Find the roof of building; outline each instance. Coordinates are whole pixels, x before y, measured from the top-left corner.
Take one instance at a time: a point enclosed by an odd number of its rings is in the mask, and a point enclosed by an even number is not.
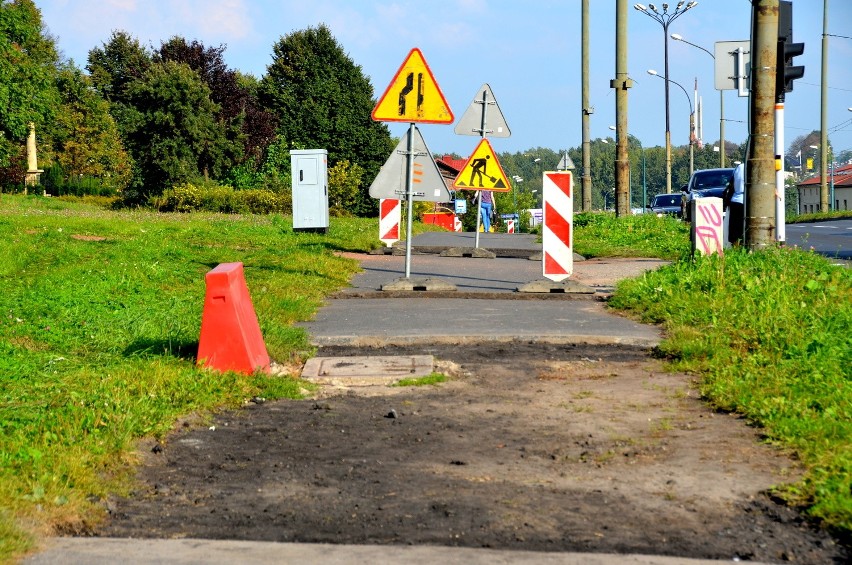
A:
[[[852,164],[845,164],[847,165],[838,166],[834,171],[833,179],[835,188],[840,187],[852,187]],[[819,186],[821,183],[821,175],[817,174],[798,183],[797,186],[801,188],[815,186]],[[828,182],[831,182],[831,174],[829,171],[828,178]]]
[[[444,155],[444,156],[436,160],[436,162],[439,166],[439,167],[451,169],[457,174],[461,172],[465,165],[467,160],[463,158],[457,159],[449,155]]]

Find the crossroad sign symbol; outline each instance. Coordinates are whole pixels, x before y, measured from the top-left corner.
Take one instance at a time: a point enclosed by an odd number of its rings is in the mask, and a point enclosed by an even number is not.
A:
[[[414,47],[409,54],[373,110],[372,117],[374,121],[446,124],[453,123],[454,116],[428,65],[419,49]]]
[[[483,138],[460,172],[453,184],[454,188],[474,190],[486,190],[498,192],[508,192],[511,187],[491,145],[487,138]]]
[[[557,166],[557,171],[570,170],[575,168],[573,161],[570,157],[566,151],[562,156]]]
[[[401,139],[394,151],[380,170],[369,189],[369,193],[372,198],[380,198],[406,200],[406,182],[408,170],[408,147],[409,131],[413,130],[412,145],[414,155],[413,172],[412,199],[416,201],[451,202],[452,198],[434,159],[417,127],[413,125]]]

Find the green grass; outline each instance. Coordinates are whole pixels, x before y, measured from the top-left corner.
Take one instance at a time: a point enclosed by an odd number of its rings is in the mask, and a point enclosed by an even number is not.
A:
[[[763,428],[768,439],[795,452],[806,468],[805,477],[795,484],[779,488],[778,492],[848,540],[852,527],[852,271],[832,265],[821,256],[795,249],[780,249],[752,254],[738,249],[718,256],[676,262],[657,271],[619,284],[610,305],[635,312],[644,321],[664,324],[668,335],[660,350],[673,359],[676,367],[700,374],[702,393],[717,407],[742,414]]]
[[[422,386],[435,385],[447,381],[447,377],[445,375],[438,373],[434,373],[423,377],[402,379],[393,385],[396,386],[401,387]]]
[[[663,259],[676,259],[689,253],[689,225],[670,216],[658,217],[653,214],[634,215],[617,218],[611,213],[580,213],[574,217],[574,243],[575,251],[586,258],[601,257],[655,257]]]
[[[98,500],[127,488],[134,450],[140,438],[165,436],[179,417],[194,413],[203,416],[221,408],[237,406],[254,395],[272,398],[299,396],[300,387],[295,379],[216,373],[194,367],[203,306],[205,273],[221,262],[241,262],[270,357],[282,363],[311,354],[306,333],[292,323],[311,318],[328,294],[346,285],[358,266],[356,261],[335,255],[334,251],[363,251],[379,245],[377,220],[333,219],[328,234],[293,233],[290,218],[204,214],[158,214],[144,211],[114,212],[88,204],[4,195],[0,203],[0,282],[0,388],[0,561],[10,560],[48,531],[86,531],[103,515]]]
[[[821,221],[833,219],[852,218],[852,210],[837,210],[835,211],[810,213],[794,215],[786,219],[786,223],[803,223]]]

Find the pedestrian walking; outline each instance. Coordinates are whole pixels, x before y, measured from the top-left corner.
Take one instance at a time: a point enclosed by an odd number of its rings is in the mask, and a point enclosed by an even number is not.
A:
[[[491,216],[494,212],[493,192],[486,190],[479,191],[480,197],[480,204],[483,228],[484,232],[489,233],[491,225]]]

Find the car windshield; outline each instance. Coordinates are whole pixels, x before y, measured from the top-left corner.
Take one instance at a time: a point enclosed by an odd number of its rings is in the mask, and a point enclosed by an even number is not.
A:
[[[724,193],[724,188],[720,188],[715,188],[707,189],[698,191],[697,194],[699,194],[703,197],[722,197]]]
[[[666,194],[668,195],[660,195],[656,196],[654,201],[653,206],[657,207],[672,206],[679,206],[681,199],[680,195]]]
[[[693,181],[692,190],[700,190],[709,188],[724,187],[732,176],[732,172],[724,171],[709,171],[705,172],[696,172]]]

